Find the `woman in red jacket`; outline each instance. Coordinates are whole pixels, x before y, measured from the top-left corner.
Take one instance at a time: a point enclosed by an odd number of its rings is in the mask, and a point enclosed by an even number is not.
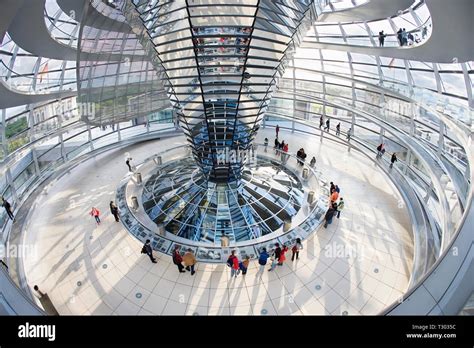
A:
[[[227,263],[231,268],[231,278],[233,277],[237,277],[237,276],[240,272],[239,261],[236,255],[235,256],[235,251],[233,250],[227,261]]]
[[[281,266],[283,265],[283,263],[286,259],[285,253],[288,251],[288,247],[285,245],[284,245],[281,251],[280,256],[278,260],[278,265]]]

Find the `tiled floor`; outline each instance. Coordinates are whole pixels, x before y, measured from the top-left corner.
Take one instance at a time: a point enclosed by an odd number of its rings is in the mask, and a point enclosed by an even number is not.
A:
[[[384,174],[360,154],[328,141],[320,144],[319,139],[281,132],[281,138],[290,143],[290,153],[303,145],[310,158],[316,154],[318,168],[326,177],[340,186],[346,205],[340,219],[336,219],[327,229],[322,228],[305,241],[299,260],[292,262],[290,256],[285,264],[274,271],[257,275],[258,265],[252,261],[247,275],[232,279],[226,265],[199,264],[194,277],[187,273],[179,274],[168,255],[157,254],[158,264],[152,264],[148,258],[140,253],[141,244],[126,232],[120,223],[115,222],[108,209],[109,200],[114,200],[115,190],[121,178],[127,173],[124,157],[124,152],[130,152],[136,163],[157,151],[184,141],[181,137],[145,143],[104,154],[83,163],[65,176],[41,195],[30,214],[28,227],[24,234],[24,243],[36,246],[36,255],[31,255],[24,260],[27,278],[31,287],[36,284],[46,291],[61,314],[204,315],[253,315],[376,314],[398,299],[407,288],[412,261],[412,247],[410,224],[406,208],[399,204],[400,196]],[[102,223],[98,228],[89,213],[92,206],[98,207],[102,214]],[[264,128],[259,134],[260,142],[266,136],[273,142],[273,134]]]

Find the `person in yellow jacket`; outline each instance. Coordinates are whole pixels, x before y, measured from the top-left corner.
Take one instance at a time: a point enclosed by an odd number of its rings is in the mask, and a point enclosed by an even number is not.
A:
[[[197,262],[197,261],[194,254],[193,253],[192,249],[189,248],[183,257],[183,262],[187,271],[191,271],[191,275],[194,275],[195,273],[194,267]]]

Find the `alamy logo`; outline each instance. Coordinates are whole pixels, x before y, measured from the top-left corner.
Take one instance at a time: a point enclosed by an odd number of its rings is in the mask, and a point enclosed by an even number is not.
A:
[[[240,163],[245,163],[243,162],[252,163],[257,160],[255,156],[256,152],[254,147],[252,147],[248,150],[242,150],[238,149],[236,150],[232,150],[228,148],[216,151],[216,156],[217,164],[220,165]]]
[[[18,326],[18,338],[46,338],[50,341],[55,341],[55,325],[41,325],[29,324],[27,321],[26,324]]]

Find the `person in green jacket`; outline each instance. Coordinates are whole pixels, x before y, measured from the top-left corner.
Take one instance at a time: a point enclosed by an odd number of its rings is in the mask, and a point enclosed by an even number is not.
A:
[[[339,218],[342,210],[344,209],[344,201],[342,197],[341,197],[338,204],[337,205],[337,218]]]

